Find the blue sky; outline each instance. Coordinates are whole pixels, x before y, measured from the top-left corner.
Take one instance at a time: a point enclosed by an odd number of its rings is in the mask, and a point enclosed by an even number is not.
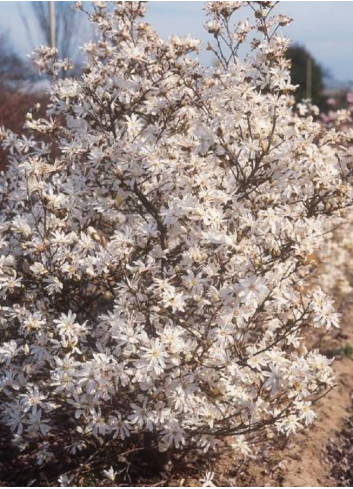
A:
[[[282,33],[296,42],[304,45],[321,64],[331,73],[334,78],[340,81],[353,80],[353,2],[333,1],[326,2],[322,1],[315,2],[311,1],[300,2],[296,1],[292,2],[280,1],[277,7],[277,11],[288,15],[294,20],[291,25],[283,29]],[[151,22],[162,36],[167,36],[171,32],[179,34],[188,33],[205,41],[209,38],[202,29],[204,19],[202,10],[203,2],[151,2],[149,16]]]
[[[280,1],[276,11],[285,13],[294,19],[294,23],[281,31],[287,36],[306,47],[312,54],[331,74],[337,81],[344,81],[353,80],[353,1],[348,2],[338,1],[315,1],[295,2]],[[172,34],[190,34],[206,42],[209,38],[203,29],[204,17],[202,9],[204,2],[166,2],[158,1],[149,3],[148,20],[162,37],[167,37]],[[0,3],[0,31],[9,33],[14,44],[23,52],[27,52],[31,49],[19,17],[18,4],[27,12],[29,22],[34,24],[29,12],[28,2],[5,1]],[[209,53],[204,53],[201,57],[203,62],[208,63],[212,61]]]

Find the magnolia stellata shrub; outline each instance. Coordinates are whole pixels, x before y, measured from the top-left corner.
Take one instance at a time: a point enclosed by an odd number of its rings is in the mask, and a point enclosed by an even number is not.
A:
[[[324,291],[338,296],[341,300],[346,296],[349,298],[353,290],[353,241],[352,237],[353,215],[350,211],[343,222],[340,218],[335,225],[328,230],[327,240],[318,254],[316,258],[319,265],[319,274],[314,278],[320,282],[321,286]]]
[[[336,218],[327,229],[325,242],[316,255],[315,260],[319,267],[319,273],[315,274],[314,282],[319,282],[323,290],[338,297],[340,301],[346,298],[349,300],[353,289],[353,238],[352,234],[353,222],[353,215],[352,210],[348,209],[343,218]],[[349,151],[352,155],[352,146]]]
[[[321,290],[304,287],[308,258],[320,244],[332,216],[351,203],[349,154],[336,143],[343,135],[323,129],[310,114],[294,110],[291,81],[284,53],[288,44],[277,28],[290,20],[272,13],[273,4],[254,2],[247,7],[250,20],[241,20],[241,2],[212,2],[206,5],[207,24],[213,44],[208,45],[219,61],[214,68],[203,68],[195,55],[200,43],[187,37],[162,40],[143,19],[145,6],[139,3],[114,3],[112,9],[99,1],[90,16],[99,33],[98,41],[84,46],[88,61],[83,75],[77,79],[58,79],[52,86],[46,119],[27,118],[28,139],[2,130],[3,146],[9,151],[10,167],[1,180],[1,400],[2,419],[20,444],[36,447],[39,463],[50,456],[50,441],[66,427],[67,448],[74,453],[92,443],[112,440],[147,439],[161,450],[187,447],[214,448],[225,440],[242,453],[250,453],[249,440],[291,433],[311,424],[315,416],[311,403],[334,382],[328,358],[305,347],[301,338],[312,328],[328,328],[339,325],[331,300]],[[35,56],[38,67],[54,75],[69,63],[55,60],[55,50],[40,48]],[[238,56],[238,47],[249,38],[252,51],[243,59]]]
[[[315,259],[319,267],[319,273],[315,273],[315,281],[319,281],[324,291],[331,293],[339,297],[340,301],[346,296],[348,299],[353,289],[353,255],[352,236],[353,214],[350,207],[343,214],[343,216],[336,216],[335,219],[330,221],[326,233],[326,238],[322,246],[316,254]],[[349,161],[349,157],[352,162],[353,152],[352,142],[353,140],[352,117],[352,107],[348,105],[348,110],[344,109],[340,109],[335,111],[330,111],[328,115],[322,114],[323,123],[328,128],[333,127],[341,132],[346,131],[345,136],[341,142],[345,144],[347,148],[345,157],[349,168],[353,164]],[[347,95],[347,102],[352,101],[349,92]]]

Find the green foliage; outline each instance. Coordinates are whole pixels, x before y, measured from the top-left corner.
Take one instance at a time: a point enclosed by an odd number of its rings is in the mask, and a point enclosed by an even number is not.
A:
[[[353,345],[349,343],[348,343],[343,346],[332,351],[335,356],[341,356],[351,358],[353,355]]]

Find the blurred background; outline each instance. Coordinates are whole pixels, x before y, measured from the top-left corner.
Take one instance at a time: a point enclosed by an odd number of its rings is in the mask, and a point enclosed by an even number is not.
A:
[[[60,58],[70,57],[74,62],[76,68],[71,74],[75,76],[82,70],[83,62],[80,46],[95,37],[85,15],[74,8],[76,2],[68,1],[45,2],[33,1],[14,2],[6,1],[0,3],[0,124],[17,132],[21,131],[25,115],[37,102],[44,107],[49,86],[48,80],[36,74],[28,56],[35,47],[42,44],[54,45],[58,48]],[[352,108],[353,100],[353,21],[353,2],[345,1],[317,1],[313,2],[279,1],[276,11],[285,14],[293,19],[292,25],[283,29],[282,33],[293,41],[287,55],[292,61],[292,82],[298,85],[297,100],[310,97],[326,116],[328,124],[339,108]],[[157,2],[149,2],[147,19],[162,37],[167,39],[169,35],[188,35],[201,39],[205,48],[210,37],[203,28],[204,18],[203,8],[204,2]],[[201,62],[207,66],[216,63],[213,55],[204,49],[200,56]],[[85,9],[89,10],[91,2],[83,2]],[[0,152],[0,165],[4,166],[4,157]]]

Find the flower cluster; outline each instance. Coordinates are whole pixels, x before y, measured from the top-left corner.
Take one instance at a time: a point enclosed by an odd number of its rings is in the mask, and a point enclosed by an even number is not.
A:
[[[290,434],[314,421],[313,402],[333,381],[330,361],[318,352],[306,349],[301,338],[306,330],[339,325],[331,300],[318,288],[311,290],[304,286],[308,257],[321,245],[328,222],[352,201],[350,156],[344,146],[336,147],[334,130],[326,132],[309,114],[300,115],[293,109],[291,80],[284,54],[288,44],[277,29],[289,19],[274,15],[272,2],[251,2],[252,18],[233,25],[233,12],[242,7],[241,2],[213,2],[206,4],[207,28],[214,36],[219,66],[203,69],[195,55],[200,43],[189,38],[172,37],[164,42],[143,19],[145,5],[133,2],[114,2],[113,12],[104,2],[96,2],[91,18],[100,34],[96,42],[84,46],[88,61],[81,79],[59,79],[53,84],[46,119],[28,118],[29,138],[22,138],[4,129],[0,134],[11,164],[0,182],[0,289],[1,325],[0,370],[2,418],[22,444],[30,441],[42,456],[50,454],[49,437],[67,427],[67,446],[74,453],[91,440],[117,439],[126,444],[132,435],[146,434],[160,450],[196,446],[206,450],[218,446],[224,439],[243,454],[250,453],[249,438]],[[55,74],[63,65],[51,60],[52,52],[41,47],[37,64]],[[242,60],[236,53],[241,42],[253,35],[251,53]]]

